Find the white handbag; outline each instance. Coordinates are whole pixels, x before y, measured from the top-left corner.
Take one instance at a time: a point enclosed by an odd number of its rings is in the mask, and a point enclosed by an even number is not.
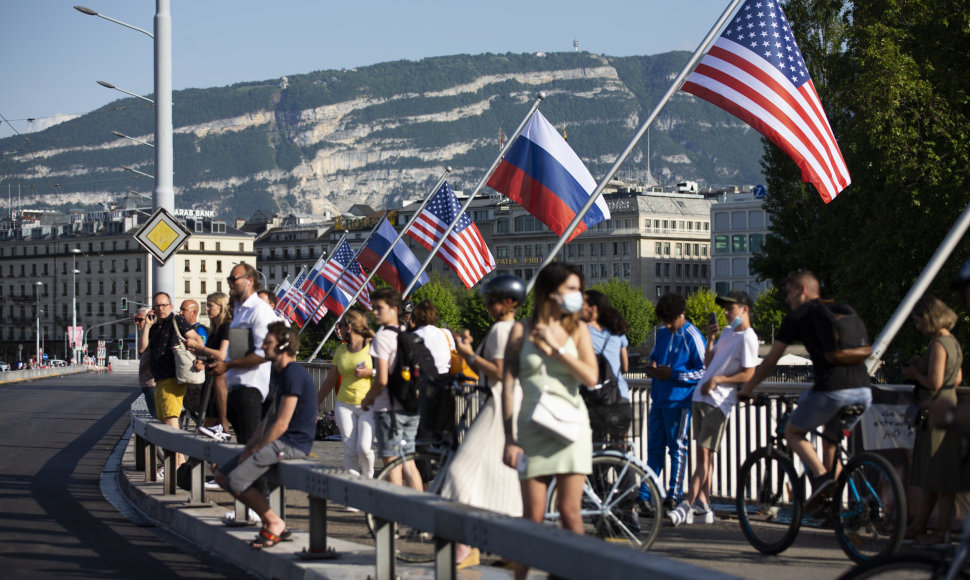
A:
[[[172,317],[172,322],[179,340],[178,344],[173,349],[175,362],[176,378],[177,383],[182,384],[192,384],[196,385],[204,383],[205,379],[205,372],[201,370],[196,370],[194,366],[194,362],[196,358],[195,354],[188,350],[183,343],[184,339],[179,330],[173,314]]]
[[[543,390],[529,419],[534,424],[567,444],[576,441],[580,436],[584,422],[588,422],[588,417],[581,407],[575,405],[570,401],[548,391],[545,366],[543,363],[542,367],[543,377]]]

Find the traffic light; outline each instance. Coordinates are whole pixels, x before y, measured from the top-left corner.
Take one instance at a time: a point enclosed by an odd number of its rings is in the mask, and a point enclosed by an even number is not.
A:
[[[118,341],[118,345],[119,351],[123,351],[124,349],[124,339],[119,339]]]
[[[128,299],[125,297],[121,297],[121,310],[125,313],[128,309]]]

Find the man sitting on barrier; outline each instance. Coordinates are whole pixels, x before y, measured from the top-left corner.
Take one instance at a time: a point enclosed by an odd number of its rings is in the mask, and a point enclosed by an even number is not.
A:
[[[253,548],[269,548],[291,536],[283,519],[271,509],[267,500],[265,474],[284,459],[299,459],[307,456],[312,447],[316,423],[316,387],[309,373],[295,360],[300,344],[298,332],[281,321],[268,324],[267,333],[262,346],[266,357],[272,364],[273,381],[278,385],[277,403],[278,407],[274,422],[266,428],[265,421],[260,427],[261,436],[254,436],[239,456],[218,468],[215,474],[216,482],[249,508],[258,514],[263,524],[258,536],[251,544]]]

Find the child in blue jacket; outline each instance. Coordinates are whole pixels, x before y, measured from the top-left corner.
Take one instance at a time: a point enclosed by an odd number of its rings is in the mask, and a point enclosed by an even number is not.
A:
[[[650,394],[651,403],[648,418],[648,465],[656,473],[660,473],[664,463],[664,449],[668,451],[670,458],[670,469],[668,475],[669,490],[665,504],[668,509],[673,509],[681,500],[686,473],[693,391],[704,371],[705,339],[701,331],[686,319],[686,299],[678,294],[666,293],[656,303],[656,315],[664,327],[658,329],[654,348],[649,359],[647,372],[653,379]]]

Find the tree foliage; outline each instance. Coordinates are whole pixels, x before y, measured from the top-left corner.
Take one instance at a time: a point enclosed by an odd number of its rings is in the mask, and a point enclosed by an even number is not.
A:
[[[726,323],[722,308],[715,303],[715,294],[705,287],[687,297],[686,312],[686,318],[706,335],[706,330],[708,326],[708,317],[710,313],[714,313],[717,317],[719,326],[724,327]]]
[[[771,344],[774,335],[788,311],[783,299],[783,286],[773,286],[766,292],[761,294],[755,302],[751,322],[760,340]]]
[[[852,304],[864,318],[872,335],[884,326],[970,198],[970,134],[970,74],[970,20],[966,3],[949,0],[894,0],[854,3],[840,0],[790,0],[784,5],[854,182],[827,206],[812,187],[801,183],[794,163],[772,146],[767,146],[762,161],[770,193],[766,204],[773,228],[753,268],[778,286],[789,271],[801,268],[813,269],[823,283],[823,295]],[[970,251],[970,242],[963,241],[929,291],[948,302],[956,303],[948,284]],[[910,352],[924,343],[907,324],[890,349]],[[966,328],[957,327],[958,337],[965,341],[970,335]]]
[[[447,280],[435,275],[430,281],[413,292],[410,296],[411,301],[416,305],[425,300],[429,300],[437,307],[440,317],[439,326],[457,329],[461,327],[461,316],[456,295],[458,289]]]
[[[590,287],[602,292],[609,298],[611,303],[625,318],[629,327],[627,337],[631,346],[637,346],[643,343],[656,324],[656,318],[653,305],[646,297],[641,288],[633,286],[629,282],[614,278]]]

